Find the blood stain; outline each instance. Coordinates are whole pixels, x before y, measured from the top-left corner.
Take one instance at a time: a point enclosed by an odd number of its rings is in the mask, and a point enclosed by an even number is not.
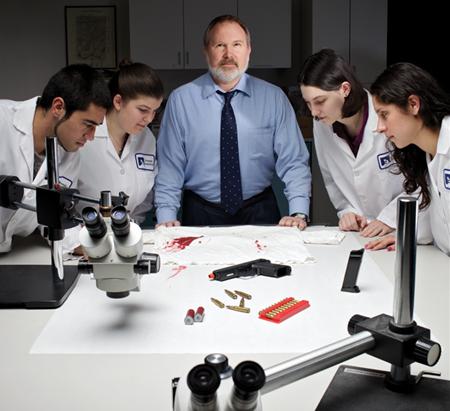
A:
[[[171,252],[174,251],[179,251],[184,249],[190,245],[193,241],[199,238],[201,238],[204,236],[201,236],[197,237],[186,237],[176,238],[168,240],[165,246],[164,245],[164,250]]]
[[[183,270],[187,268],[186,266],[179,266],[178,268],[174,268],[171,270],[176,271],[174,274],[167,278],[167,280],[176,276],[177,275]]]

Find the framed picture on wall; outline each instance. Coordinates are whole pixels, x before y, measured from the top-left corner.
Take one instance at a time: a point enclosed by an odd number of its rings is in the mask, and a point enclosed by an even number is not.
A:
[[[66,35],[66,56],[67,64],[85,63],[95,68],[102,69],[109,69],[117,67],[116,53],[116,29],[115,6],[98,7],[94,6],[79,7],[65,6]]]

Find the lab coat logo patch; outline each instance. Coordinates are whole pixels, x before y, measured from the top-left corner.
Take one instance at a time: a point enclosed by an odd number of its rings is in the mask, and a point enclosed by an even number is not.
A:
[[[73,181],[64,176],[59,176],[59,181],[60,185],[64,186],[65,187],[70,188],[72,186],[73,182]]]
[[[450,169],[444,169],[444,185],[447,190],[450,190]]]
[[[136,165],[138,169],[148,171],[154,171],[155,161],[155,156],[153,155],[140,153],[136,153],[135,155]]]
[[[381,170],[386,169],[393,165],[394,163],[393,159],[390,152],[386,152],[386,153],[379,154],[377,157],[379,167]]]

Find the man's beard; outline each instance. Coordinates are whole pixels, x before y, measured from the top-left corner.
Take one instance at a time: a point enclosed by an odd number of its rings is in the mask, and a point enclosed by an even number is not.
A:
[[[246,64],[244,68],[240,69],[237,62],[233,59],[224,59],[220,61],[216,68],[210,65],[209,57],[207,54],[207,62],[209,70],[212,76],[217,79],[221,81],[226,83],[234,81],[240,78],[246,71],[248,67],[249,62],[249,58],[248,56]],[[231,62],[235,64],[234,68],[227,68],[222,65]]]

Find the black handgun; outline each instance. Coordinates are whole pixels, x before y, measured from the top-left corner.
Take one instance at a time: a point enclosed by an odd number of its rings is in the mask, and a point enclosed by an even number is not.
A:
[[[260,275],[279,278],[286,275],[290,275],[291,271],[291,267],[286,265],[273,264],[268,260],[262,259],[255,260],[232,266],[216,270],[208,276],[214,280],[223,281],[234,278],[240,277]]]

